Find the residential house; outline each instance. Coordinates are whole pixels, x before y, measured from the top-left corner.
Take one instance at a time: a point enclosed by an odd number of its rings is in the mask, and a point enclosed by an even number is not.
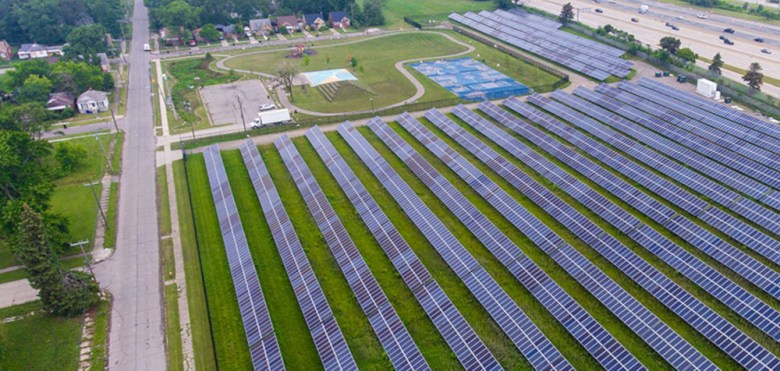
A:
[[[160,35],[160,40],[162,40],[163,44],[169,46],[179,46],[184,44],[183,40],[181,36],[173,33],[167,28],[162,28],[159,33]]]
[[[219,24],[215,25],[215,27],[218,31],[222,32],[225,38],[231,38],[235,36],[236,36],[236,29],[235,25],[228,25]]]
[[[257,19],[249,20],[249,26],[252,33],[266,35],[273,33],[273,27],[270,18],[265,18],[263,19]]]
[[[330,12],[328,18],[331,28],[340,28],[342,29],[350,27],[350,20],[347,16],[345,11],[338,11],[336,12]]]
[[[104,92],[90,89],[80,95],[77,101],[77,106],[80,113],[87,114],[107,111],[109,107],[108,94]]]
[[[12,50],[10,45],[4,40],[0,40],[0,60],[11,60],[12,58]]]
[[[72,93],[66,92],[56,92],[49,95],[49,98],[46,105],[46,109],[50,111],[61,111],[67,108],[75,109],[75,99]]]
[[[110,62],[108,57],[106,53],[98,53],[96,54],[100,61],[100,66],[104,73],[105,72],[109,72],[110,70]]]
[[[323,17],[322,13],[314,13],[310,14],[304,14],[304,22],[306,27],[312,30],[318,30],[322,25],[326,23]]]
[[[35,43],[31,44],[22,44],[20,48],[17,53],[20,59],[30,59],[47,58],[55,56],[63,56],[63,46],[48,46]]]
[[[292,33],[298,30],[300,26],[299,25],[299,21],[298,17],[294,15],[288,16],[281,16],[277,17],[276,23],[276,27],[280,29],[284,27],[287,29],[288,33]]]

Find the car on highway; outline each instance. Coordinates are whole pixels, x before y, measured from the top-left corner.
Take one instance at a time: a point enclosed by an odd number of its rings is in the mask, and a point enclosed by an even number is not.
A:
[[[764,41],[764,39],[759,37],[757,38],[755,38],[754,41],[756,42],[763,43]]]
[[[730,45],[734,45],[734,42],[727,38],[723,38],[725,39],[723,40],[725,44]]]
[[[665,26],[670,27],[673,25],[669,22],[667,22],[666,21]]]
[[[595,11],[597,13],[603,13],[603,10],[599,8],[596,8]]]
[[[732,34],[736,32],[735,31],[733,28],[727,28],[723,30],[723,32],[730,33]]]
[[[683,16],[679,15],[675,18],[679,20],[684,20],[685,18]]]
[[[702,19],[707,19],[707,15],[702,13],[698,13],[700,14],[697,14],[697,18]]]
[[[719,37],[720,40],[725,40],[725,36],[721,35]]]
[[[772,54],[770,50],[766,49],[761,49],[761,52],[765,54]]]
[[[679,27],[675,26],[677,25],[673,25],[671,26],[672,30],[678,31],[680,30]]]
[[[637,23],[639,22],[638,18],[631,18],[631,21]]]

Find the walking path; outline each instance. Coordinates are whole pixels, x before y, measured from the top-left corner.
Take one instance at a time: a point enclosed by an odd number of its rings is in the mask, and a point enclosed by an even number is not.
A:
[[[23,279],[0,284],[0,308],[11,306],[27,302],[33,301],[38,299],[37,290],[33,289],[27,279]]]

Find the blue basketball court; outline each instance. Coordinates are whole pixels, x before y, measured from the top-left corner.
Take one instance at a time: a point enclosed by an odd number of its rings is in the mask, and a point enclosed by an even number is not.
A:
[[[462,99],[474,101],[500,99],[518,95],[526,95],[531,93],[531,89],[503,74],[471,58],[415,63],[411,65],[413,68],[452,92]]]
[[[315,87],[322,84],[351,80],[358,80],[355,76],[345,69],[335,69],[331,70],[326,70],[302,73],[309,80],[310,86]]]

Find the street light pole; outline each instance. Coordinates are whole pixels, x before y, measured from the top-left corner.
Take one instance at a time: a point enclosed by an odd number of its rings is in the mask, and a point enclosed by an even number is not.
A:
[[[246,136],[249,137],[247,130],[244,116],[243,112],[243,108],[241,99],[239,95],[236,95],[236,97],[238,101],[240,113],[244,131]]]
[[[83,184],[83,186],[88,187],[86,186],[90,187],[95,200],[103,221],[105,227],[107,228],[109,227],[108,225],[106,216],[101,206],[97,195],[94,189],[94,185],[98,184],[100,182],[96,181],[89,183]]]

